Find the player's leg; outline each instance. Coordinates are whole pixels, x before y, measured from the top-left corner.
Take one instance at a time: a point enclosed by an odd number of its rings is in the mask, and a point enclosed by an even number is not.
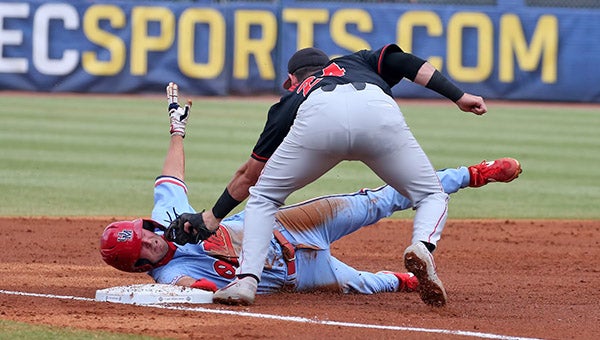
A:
[[[363,189],[354,193],[322,196],[282,208],[277,214],[278,220],[298,243],[308,245],[317,249],[329,249],[329,244],[365,226],[373,225],[382,218],[388,217],[395,212],[412,208],[412,202],[389,185],[373,189]],[[470,187],[472,167],[461,166],[457,168],[448,168],[436,171],[436,173],[446,193],[452,194],[463,188]],[[520,168],[503,177],[512,178],[520,172]]]
[[[436,172],[442,184],[444,191],[449,194],[454,193],[463,188],[469,187],[478,188],[486,185],[490,183],[507,183],[512,181],[518,177],[522,172],[520,162],[515,158],[505,157],[491,161],[484,161],[478,164],[468,166],[461,166],[457,168],[443,169]]]
[[[370,113],[369,119],[354,125],[361,126],[379,125],[377,140],[357,130],[353,136],[353,145],[359,145],[356,149],[362,161],[387,183],[411,200],[416,211],[413,221],[413,234],[410,252],[404,252],[405,264],[408,270],[416,275],[420,283],[420,296],[425,303],[438,306],[446,303],[447,297],[444,288],[435,271],[435,265],[430,252],[434,250],[446,222],[448,205],[448,198],[428,158],[412,134],[395,102],[389,96],[381,95],[377,88],[367,86],[366,95],[374,98],[367,102],[367,107],[356,107]],[[423,247],[426,251],[414,252],[413,245],[418,251]],[[407,257],[418,261],[408,261]]]
[[[373,189],[363,189],[355,193],[330,195],[319,197],[282,208],[277,214],[277,218],[297,242],[319,249],[327,249],[331,243],[365,226],[371,225],[383,218],[388,217],[395,212],[412,208],[412,204],[410,200],[388,185]],[[444,169],[436,172],[444,188],[451,194],[469,185],[470,175],[466,166],[455,169]]]
[[[405,265],[408,271],[416,275],[420,284],[419,291],[422,301],[432,306],[444,306],[447,301],[447,296],[442,282],[437,275],[436,268],[432,254],[433,249],[428,249],[425,244],[436,245],[441,235],[447,216],[447,194],[442,190],[437,176],[433,179],[427,170],[430,166],[424,153],[413,140],[410,152],[403,153],[399,150],[399,154],[386,156],[379,159],[371,160],[370,167],[392,186],[403,188],[414,203],[416,211],[413,223],[413,230],[412,245],[408,247],[404,254]],[[401,173],[393,174],[400,169]],[[409,164],[413,164],[412,168]]]
[[[303,105],[290,132],[265,165],[262,173],[255,186],[250,189],[250,195],[245,209],[243,245],[240,260],[240,266],[237,271],[238,279],[233,284],[215,293],[214,300],[221,303],[246,304],[253,304],[256,288],[256,282],[250,275],[260,279],[269,244],[277,210],[292,192],[314,181],[329,170],[344,158],[334,150],[344,149],[337,144],[344,143],[344,139],[336,138],[340,135],[335,124],[335,118],[322,113],[337,107],[330,101],[326,101],[320,96],[311,96]],[[323,126],[330,126],[324,131],[316,131]],[[315,104],[315,100],[321,104]]]
[[[412,244],[406,250],[404,254],[405,265],[408,271],[413,273],[418,279],[420,297],[424,303],[434,306],[444,306],[447,301],[447,295],[442,282],[437,275],[436,268],[432,254],[433,249],[427,249],[426,244],[435,245],[440,238],[447,216],[447,194],[442,191],[435,191],[437,185],[428,175],[425,155],[412,151],[408,159],[402,158],[406,155],[399,155],[398,160],[389,159],[385,156],[382,163],[375,162],[370,165],[381,177],[388,180],[391,185],[399,185],[404,187],[409,196],[413,200],[416,211],[413,223],[413,231]],[[398,181],[394,179],[393,171],[402,170],[405,177]],[[415,164],[422,164],[413,168],[405,166],[410,159]],[[420,158],[421,162],[414,162]],[[419,172],[410,172],[415,169]]]
[[[328,250],[323,250],[319,251],[302,249],[296,252],[297,274],[297,282],[296,291],[303,292],[322,290],[327,291],[338,291],[344,293],[351,293],[370,294],[386,292],[407,292],[414,291],[418,285],[418,280],[407,273],[402,273],[382,272],[374,273],[357,270],[332,256]]]
[[[303,150],[286,138],[266,164],[260,177],[255,186],[250,188],[250,195],[245,210],[242,250],[240,256],[240,265],[236,272],[238,279],[234,280],[231,284],[216,292],[212,300],[218,303],[250,305],[254,303],[257,287],[256,278],[260,280],[272,235],[272,229],[275,224],[275,214],[288,196],[293,192],[318,178],[339,162],[332,158],[319,156],[319,152]]]
[[[238,270],[238,274],[252,274],[260,277],[272,231],[271,229],[275,221],[275,215],[280,207],[291,193],[314,181],[334,166],[339,162],[332,157],[324,158],[320,152],[312,150],[304,150],[295,146],[286,138],[267,163],[256,185],[250,189],[250,195],[245,210],[243,247],[240,266]]]
[[[409,200],[399,194],[392,188],[387,185],[377,189],[364,189],[355,193],[323,196],[283,208],[277,214],[278,220],[299,244],[303,244],[318,249],[328,249],[332,242],[365,226],[373,224],[382,218],[390,216],[394,211],[408,208],[411,204]]]
[[[321,290],[322,291],[327,291],[342,292],[336,276],[331,261],[331,254],[329,249],[323,249],[319,250],[302,248],[304,249],[297,249],[295,254],[296,258],[296,285],[295,290],[299,292],[305,292]]]
[[[445,169],[436,171],[446,193],[450,194],[455,192],[462,188],[469,187],[477,188],[492,183],[507,183],[512,181],[518,177],[522,172],[520,162],[515,158],[505,157],[490,161],[483,161],[477,164],[469,166],[462,166],[455,169]]]
[[[277,210],[291,193],[319,178],[337,164],[346,158],[346,152],[349,148],[348,143],[348,125],[346,115],[348,97],[352,97],[352,85],[348,85],[343,93],[324,91],[320,89],[315,90],[300,107],[293,125],[284,140],[267,162],[256,185],[250,189],[250,194],[246,207],[244,226],[244,242],[238,274],[250,274],[260,277],[266,254],[267,245]]]
[[[447,215],[447,195],[444,191],[433,167],[427,156],[411,132],[394,100],[385,94],[377,87],[367,85],[366,89],[357,93],[356,100],[348,103],[357,111],[362,113],[352,115],[354,128],[352,136],[353,156],[362,161],[376,173],[381,179],[411,200],[416,211],[414,221],[413,242],[422,241],[435,245],[439,239],[444,226]]]
[[[444,191],[448,194],[452,194],[457,192],[461,189],[465,188],[469,186],[470,178],[470,174],[468,168],[464,166],[461,166],[457,168],[448,168],[436,171],[436,173],[442,185]]]

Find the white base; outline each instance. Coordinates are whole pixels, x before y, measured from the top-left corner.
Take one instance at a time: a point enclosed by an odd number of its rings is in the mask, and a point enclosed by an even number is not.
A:
[[[151,304],[171,304],[186,303],[199,304],[212,303],[213,297],[213,293],[209,291],[180,286],[165,284],[135,284],[137,285],[121,286],[97,290],[95,300],[102,302],[107,302],[142,305]]]

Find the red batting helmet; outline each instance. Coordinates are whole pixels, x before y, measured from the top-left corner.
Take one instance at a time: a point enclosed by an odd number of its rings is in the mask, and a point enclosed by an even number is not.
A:
[[[157,223],[151,220],[136,219],[132,221],[120,221],[112,223],[106,227],[101,237],[100,252],[104,261],[108,264],[120,270],[128,272],[145,272],[150,270],[156,266],[148,262],[140,261],[140,254],[142,246],[142,231],[144,227],[144,223],[150,223],[152,227],[159,227]]]

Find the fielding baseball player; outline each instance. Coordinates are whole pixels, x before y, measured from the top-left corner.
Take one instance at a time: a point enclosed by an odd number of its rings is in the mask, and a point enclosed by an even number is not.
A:
[[[192,101],[184,107],[179,106],[177,84],[170,83],[167,88],[170,122],[170,144],[161,175],[155,179],[153,218],[114,222],[107,226],[101,238],[100,252],[105,262],[118,269],[129,272],[147,272],[158,283],[174,284],[212,291],[223,288],[234,281],[242,243],[244,211],[223,220],[214,234],[205,228],[174,230],[181,226],[171,222],[178,216],[185,216],[193,221],[199,216],[190,205],[184,180],[185,160],[183,140]],[[411,274],[386,271],[373,273],[356,270],[331,255],[330,248],[331,243],[398,210],[412,208],[412,202],[388,185],[372,190],[365,189],[352,194],[325,196],[283,208],[277,213],[260,282],[257,287],[258,293],[270,293],[284,290],[289,291],[335,290],[346,293],[410,292],[416,290],[419,284],[417,277]],[[479,187],[491,181],[509,182],[521,173],[520,164],[514,159],[506,158],[469,167],[442,170],[437,173],[446,192],[453,193],[464,187]],[[184,246],[168,241],[169,235]]]
[[[267,121],[249,160],[237,171],[211,211],[203,214],[195,221],[204,221],[209,230],[214,230],[220,220],[249,195],[245,211],[243,247],[236,281],[215,293],[214,301],[222,303],[250,305],[254,302],[256,289],[268,251],[275,214],[291,193],[314,181],[343,160],[361,161],[371,169],[384,181],[410,200],[416,212],[413,222],[412,244],[404,251],[404,262],[409,272],[414,272],[421,284],[420,295],[424,303],[435,306],[446,305],[447,296],[441,280],[437,276],[432,254],[439,240],[447,218],[448,198],[428,158],[414,137],[392,95],[391,88],[404,78],[431,89],[455,102],[461,110],[481,115],[488,111],[482,97],[465,93],[453,84],[425,60],[404,52],[397,45],[391,44],[374,51],[365,50],[330,60],[324,52],[315,48],[307,48],[296,52],[288,62],[288,79],[283,85],[289,92],[270,108]]]

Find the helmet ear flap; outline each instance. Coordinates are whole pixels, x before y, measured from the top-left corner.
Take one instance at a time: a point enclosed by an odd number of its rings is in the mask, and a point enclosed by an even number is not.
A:
[[[104,261],[115,268],[127,272],[142,272],[152,269],[151,263],[144,263],[139,266],[137,265],[142,247],[142,239],[143,219],[137,219],[132,221],[121,221],[112,223],[106,227],[101,237],[100,252]]]

